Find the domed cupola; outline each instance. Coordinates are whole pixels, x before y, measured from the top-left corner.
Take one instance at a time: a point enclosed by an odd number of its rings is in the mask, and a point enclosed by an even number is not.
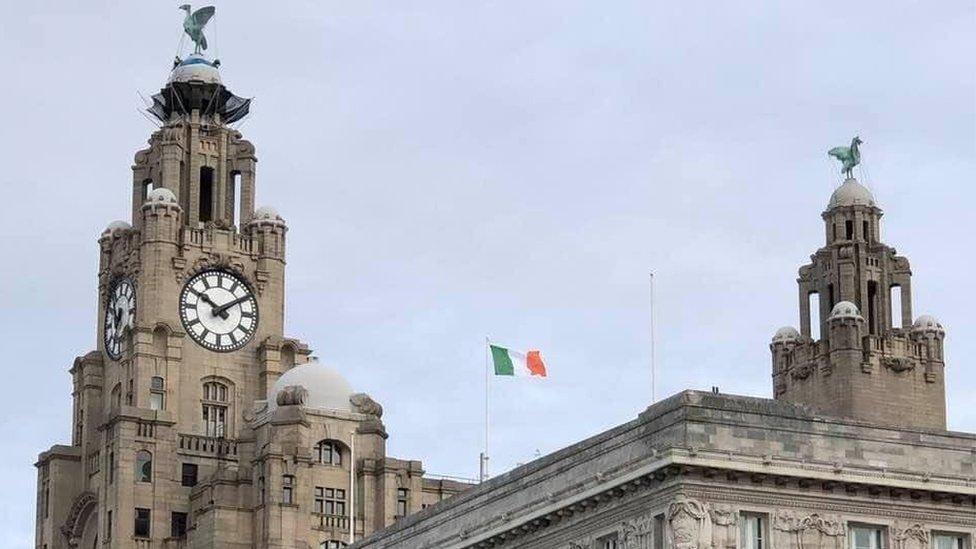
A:
[[[851,319],[864,320],[860,313],[857,306],[853,303],[849,301],[841,301],[834,306],[830,314],[829,320]]]
[[[832,193],[827,208],[828,211],[840,207],[863,206],[872,207],[877,207],[873,194],[865,187],[853,178],[849,178],[839,187]]]
[[[204,56],[197,54],[193,54],[175,64],[168,81],[170,83],[177,82],[188,83],[195,82],[203,84],[221,84],[220,74],[218,68],[220,62],[207,60]]]

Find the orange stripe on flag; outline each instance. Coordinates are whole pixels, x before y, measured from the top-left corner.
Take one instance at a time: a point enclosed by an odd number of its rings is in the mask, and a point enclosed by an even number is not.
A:
[[[534,376],[546,377],[547,375],[546,369],[540,354],[539,350],[533,350],[527,352],[527,366],[531,375]]]

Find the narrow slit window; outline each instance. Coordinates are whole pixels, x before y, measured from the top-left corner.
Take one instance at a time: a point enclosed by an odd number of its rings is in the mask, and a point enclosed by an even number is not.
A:
[[[902,310],[901,287],[896,285],[890,287],[890,302],[891,310],[890,314],[891,318],[891,327],[896,328],[902,328]]]
[[[821,339],[820,328],[820,297],[818,292],[811,292],[808,296],[810,316],[810,335],[815,341]]]
[[[210,167],[204,166],[200,168],[199,219],[202,222],[213,221],[214,202],[213,183],[214,170]]]
[[[233,172],[230,184],[230,200],[232,204],[232,223],[236,224],[239,226],[241,222],[241,203],[243,198],[241,192],[241,176],[240,172]]]

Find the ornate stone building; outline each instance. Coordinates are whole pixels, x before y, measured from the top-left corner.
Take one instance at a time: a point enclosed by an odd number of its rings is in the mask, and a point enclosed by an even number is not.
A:
[[[38,457],[36,548],[334,548],[393,523],[396,519],[469,487],[462,482],[425,477],[422,463],[387,457],[381,406],[366,395],[354,392],[340,374],[312,359],[307,344],[284,335],[286,222],[271,208],[254,209],[256,189],[256,148],[229,125],[247,113],[250,101],[234,96],[222,83],[216,63],[196,54],[178,62],[150,110],[164,124],[149,139],[149,147],[136,153],[133,168],[131,222],[113,221],[99,238],[98,346],[73,363],[73,435],[70,445],[56,445]]]
[[[521,467],[409,517],[355,545],[363,549],[408,548],[653,549],[971,549],[976,528],[976,435],[946,431],[943,347],[945,329],[929,315],[912,320],[909,262],[880,241],[880,210],[869,190],[850,178],[832,194],[825,213],[826,242],[799,271],[800,331],[788,326],[777,331],[771,344],[774,399],[686,391],[652,405],[634,420]]]

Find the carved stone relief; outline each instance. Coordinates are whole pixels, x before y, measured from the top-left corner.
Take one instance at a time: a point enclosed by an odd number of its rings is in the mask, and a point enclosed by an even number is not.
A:
[[[715,505],[710,510],[713,527],[713,534],[712,538],[713,546],[717,549],[736,549],[738,542],[738,512],[730,506],[724,505]]]
[[[892,527],[891,531],[893,543],[893,549],[928,549],[929,543],[929,533],[921,524],[915,524],[905,527],[899,524],[897,524]]]
[[[638,517],[634,519],[624,521],[620,526],[618,533],[618,537],[621,549],[652,549],[653,542],[654,524],[653,516],[647,515]]]
[[[772,534],[774,546],[780,549],[845,549],[846,530],[844,523],[839,517],[815,513],[804,516],[799,516],[789,511],[781,511],[774,514],[772,518]]]
[[[712,520],[707,505],[697,500],[680,497],[669,505],[666,516],[668,538],[671,549],[710,549],[712,545]]]
[[[917,365],[913,359],[906,357],[901,357],[885,356],[882,363],[888,368],[897,373],[913,370]]]

